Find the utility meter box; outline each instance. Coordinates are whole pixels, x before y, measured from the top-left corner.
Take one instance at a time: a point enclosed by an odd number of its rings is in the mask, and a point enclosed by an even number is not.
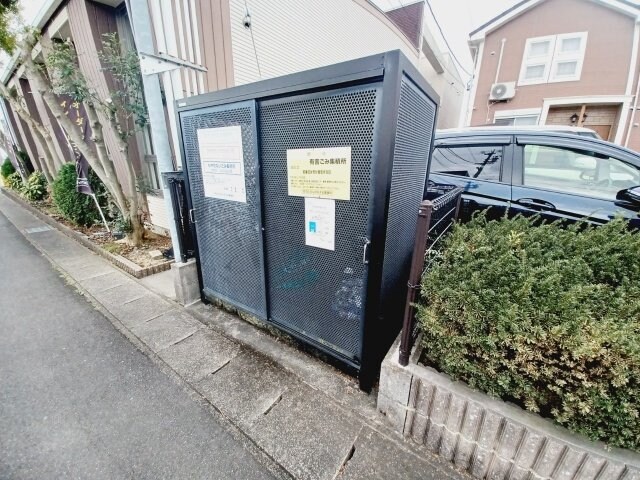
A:
[[[226,302],[326,353],[357,372],[363,388],[369,387],[387,350],[400,329],[417,218],[430,159],[438,101],[436,93],[398,50],[378,55],[184,99],[176,103],[181,135],[181,156],[187,176],[197,240],[198,262],[203,300]]]

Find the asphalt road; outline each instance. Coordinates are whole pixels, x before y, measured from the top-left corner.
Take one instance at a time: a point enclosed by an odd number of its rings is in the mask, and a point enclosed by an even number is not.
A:
[[[207,409],[196,401],[117,331],[108,320],[65,282],[51,266],[0,213],[0,479],[44,479],[67,478],[114,479],[160,479],[164,478],[257,479],[273,478],[265,466],[244,447],[242,441],[231,435]]]

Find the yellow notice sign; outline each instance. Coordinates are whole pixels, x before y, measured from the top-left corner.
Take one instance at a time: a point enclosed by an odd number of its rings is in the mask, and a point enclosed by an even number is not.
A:
[[[288,195],[295,196],[342,200],[350,200],[351,168],[351,147],[336,147],[332,148],[298,149],[287,149]]]

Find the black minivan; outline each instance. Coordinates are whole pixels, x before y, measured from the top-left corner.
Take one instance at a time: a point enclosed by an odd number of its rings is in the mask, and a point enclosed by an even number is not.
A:
[[[464,188],[461,218],[468,218],[475,210],[488,209],[490,218],[502,217],[507,211],[509,215],[522,214],[529,215],[538,214],[549,220],[575,220],[583,219],[602,224],[617,215],[624,215],[635,227],[640,227],[640,155],[630,150],[594,137],[571,132],[542,129],[527,129],[483,128],[474,127],[466,129],[438,131],[436,136],[428,184],[450,184]]]

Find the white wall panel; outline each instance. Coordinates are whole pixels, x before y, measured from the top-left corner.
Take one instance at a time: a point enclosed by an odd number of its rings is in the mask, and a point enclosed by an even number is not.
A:
[[[251,16],[255,47],[252,42],[250,30],[242,26],[246,12],[244,0],[230,0],[232,45],[235,84],[240,85],[266,78],[274,77],[392,50],[399,49],[412,61],[441,97],[441,110],[438,120],[438,128],[456,127],[465,87],[461,80],[450,73],[456,70],[451,64],[444,74],[438,74],[424,57],[419,61],[418,53],[402,34],[390,22],[380,18],[383,14],[364,7],[358,0],[325,0],[321,2],[309,0],[246,0]],[[261,78],[258,72],[258,61],[260,66]]]
[[[263,79],[269,78],[396,49],[400,49],[413,61],[417,63],[418,57],[416,50],[389,25],[353,0],[325,0],[321,2],[308,0],[247,0],[251,15],[257,55]],[[245,0],[230,0],[234,74],[236,85],[249,83],[260,79],[250,31],[242,26],[245,15]]]
[[[150,220],[152,224],[166,229],[169,229],[168,221],[165,202],[163,197],[149,194],[147,196],[147,202],[149,210]]]

